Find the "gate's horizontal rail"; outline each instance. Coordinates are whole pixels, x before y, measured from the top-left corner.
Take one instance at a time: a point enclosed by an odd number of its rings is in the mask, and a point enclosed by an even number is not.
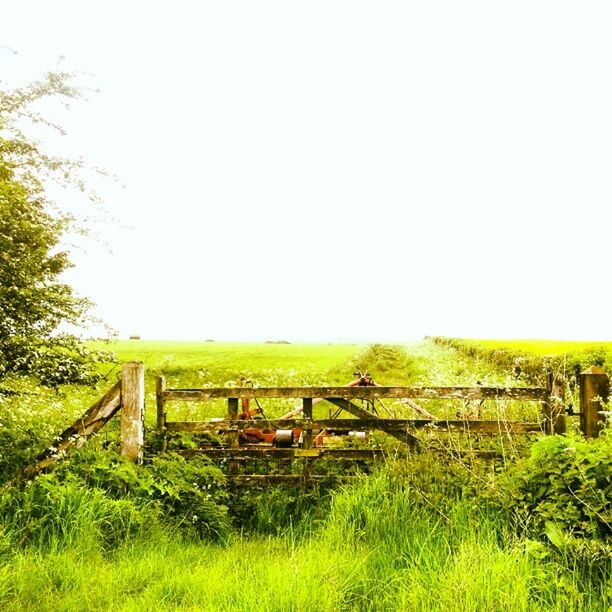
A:
[[[525,387],[509,388],[496,387],[412,387],[356,386],[358,387],[285,387],[182,389],[166,389],[161,394],[163,400],[202,401],[219,398],[288,398],[301,399],[306,398],[393,399],[415,398],[432,399],[469,399],[473,400],[488,399],[538,401],[546,401],[548,394],[545,388]]]
[[[321,458],[325,457],[337,459],[356,460],[382,458],[390,454],[382,449],[323,448],[302,449],[297,448],[253,447],[236,449],[226,448],[212,448],[190,449],[180,453],[187,457],[199,455],[205,455],[214,459],[230,459],[234,460],[271,458],[278,459]]]
[[[464,431],[486,433],[533,433],[542,431],[542,425],[538,423],[490,420],[447,420],[381,419],[330,419],[309,421],[302,419],[270,420],[260,419],[239,421],[229,421],[225,420],[216,422],[182,421],[166,422],[166,431],[185,432],[220,432],[239,431],[247,429],[268,430],[299,428],[306,431],[317,430],[345,431],[360,430],[377,430],[389,432],[401,432],[428,427],[452,431]]]
[[[349,482],[358,477],[352,476],[311,475],[306,477],[302,475],[263,475],[260,474],[256,475],[229,475],[228,480],[235,486],[271,486],[275,485],[294,486],[302,486],[307,484]]]
[[[289,460],[305,458],[313,459],[324,458],[329,458],[347,460],[359,460],[378,459],[391,457],[396,458],[405,458],[407,454],[396,449],[392,452],[382,449],[324,448],[303,449],[297,448],[282,448],[268,447],[262,448],[254,446],[249,448],[242,447],[238,449],[216,447],[212,448],[186,449],[175,451],[186,458],[192,458],[199,455],[204,455],[214,459],[235,459],[240,460],[268,458],[272,459]],[[500,451],[486,450],[469,450],[451,449],[443,447],[437,448],[428,449],[435,454],[457,458],[502,459],[503,455]]]

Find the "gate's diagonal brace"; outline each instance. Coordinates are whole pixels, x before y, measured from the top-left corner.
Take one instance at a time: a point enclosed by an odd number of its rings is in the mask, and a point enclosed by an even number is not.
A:
[[[427,410],[423,408],[418,404],[409,398],[404,398],[399,401],[407,405],[415,411],[425,417],[426,419],[439,420],[437,417]]]
[[[378,419],[379,417],[362,408],[348,400],[340,398],[324,398],[329,402],[357,417],[361,419]],[[385,432],[402,442],[410,446],[418,446],[418,438],[407,432],[403,433],[397,432]]]
[[[47,448],[36,458],[35,463],[27,467],[24,472],[27,476],[31,477],[45,469],[63,457],[70,448],[80,446],[92,435],[101,429],[117,412],[121,406],[121,381],[119,381],[99,400],[90,407],[85,414],[78,419],[59,436],[53,445]]]

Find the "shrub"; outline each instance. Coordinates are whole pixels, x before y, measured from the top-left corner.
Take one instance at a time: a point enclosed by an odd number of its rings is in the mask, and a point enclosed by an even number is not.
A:
[[[224,501],[226,497],[223,474],[207,462],[195,459],[188,462],[178,455],[159,456],[146,466],[137,466],[115,453],[81,449],[50,473],[41,475],[30,481],[5,485],[0,494],[0,515],[5,517],[2,525],[15,535],[13,543],[20,546],[32,543],[46,545],[52,542],[60,542],[67,545],[79,538],[92,537],[109,548],[136,533],[161,523],[187,535],[203,539],[225,542],[229,536],[230,526]]]
[[[531,537],[558,541],[554,534],[561,532],[575,537],[602,540],[612,538],[612,480],[610,476],[612,461],[612,436],[606,431],[599,439],[585,440],[577,436],[552,436],[541,439],[532,446],[530,457],[519,462],[507,475],[507,502],[513,514],[519,531]]]

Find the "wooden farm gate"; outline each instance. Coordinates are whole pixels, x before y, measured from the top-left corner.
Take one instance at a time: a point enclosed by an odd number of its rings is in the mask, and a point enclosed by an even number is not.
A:
[[[440,431],[497,434],[563,433],[565,429],[563,385],[560,379],[550,377],[547,388],[527,387],[394,387],[357,385],[340,387],[260,387],[181,389],[167,388],[164,376],[156,378],[157,432],[163,437],[165,449],[168,435],[176,432],[223,434],[223,443],[218,446],[204,446],[188,452],[202,454],[211,458],[226,460],[229,478],[236,484],[300,484],[308,481],[325,480],[330,476],[312,474],[313,462],[320,458],[344,460],[369,460],[385,454],[382,449],[314,446],[313,442],[321,432],[363,432],[380,431],[390,435],[411,448],[418,446],[417,432],[425,427]],[[495,400],[500,401],[515,400],[540,403],[541,419],[535,422],[502,420],[458,419],[454,420],[430,418],[383,418],[357,404],[354,400],[391,400],[403,401],[423,413],[428,414],[414,401],[421,399],[459,399],[469,401]],[[167,401],[203,402],[222,399],[227,402],[226,418],[206,421],[170,421],[167,415]],[[299,400],[302,407],[293,411],[294,416],[301,413],[301,418],[259,419],[243,419],[239,413],[239,405],[270,398]],[[302,474],[240,474],[240,468],[246,461],[272,458],[302,461]],[[240,435],[247,431],[284,433],[294,431],[301,432],[282,449],[279,445],[244,442]],[[350,418],[313,419],[313,403],[324,401],[349,414]]]
[[[314,442],[321,432],[382,431],[410,447],[418,444],[417,432],[425,428],[441,431],[496,434],[565,433],[567,413],[564,402],[564,387],[561,380],[550,376],[546,387],[394,387],[354,384],[342,387],[296,387],[172,389],[166,387],[165,377],[159,376],[156,383],[157,429],[164,443],[171,432],[222,433],[222,445],[199,448],[196,452],[227,461],[229,476],[236,484],[267,483],[297,484],[326,477],[312,475],[312,463],[320,458],[361,460],[379,457],[384,451],[372,448],[319,448]],[[121,379],[55,440],[26,472],[31,475],[46,469],[100,430],[114,415],[121,414],[120,445],[122,455],[135,462],[142,462],[144,449],[145,397],[144,365],[138,361],[123,365]],[[540,407],[540,419],[534,422],[472,419],[437,419],[415,403],[420,399],[458,399],[471,401],[492,400],[537,402]],[[609,378],[601,368],[593,366],[580,374],[580,425],[586,437],[596,437],[605,423],[604,404],[609,396]],[[202,402],[219,399],[227,401],[226,418],[206,421],[170,421],[167,416],[167,402]],[[268,398],[300,400],[300,407],[281,419],[239,419],[239,402],[264,400]],[[268,456],[304,462],[303,474],[239,474],[239,464],[249,459],[261,459]],[[399,400],[420,411],[427,419],[383,418],[355,403],[360,400],[372,401],[385,399]],[[266,444],[240,444],[240,437],[246,430],[268,432],[300,430],[300,438],[283,447]],[[313,404],[324,400],[352,418],[313,419]]]

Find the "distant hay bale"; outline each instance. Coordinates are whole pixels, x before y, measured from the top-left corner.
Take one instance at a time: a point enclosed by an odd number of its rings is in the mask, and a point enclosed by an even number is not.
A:
[[[139,335],[130,335],[129,338],[131,340],[140,340],[141,338],[141,336]]]

